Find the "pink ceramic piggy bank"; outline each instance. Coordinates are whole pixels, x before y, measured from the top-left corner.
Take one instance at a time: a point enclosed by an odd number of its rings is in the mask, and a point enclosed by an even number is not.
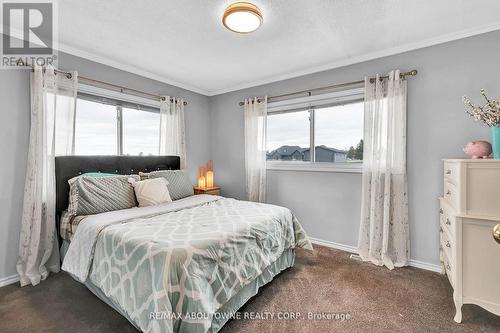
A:
[[[468,143],[463,149],[463,151],[473,159],[484,158],[489,158],[492,151],[492,147],[490,143],[486,141],[478,140],[480,141],[473,141]]]

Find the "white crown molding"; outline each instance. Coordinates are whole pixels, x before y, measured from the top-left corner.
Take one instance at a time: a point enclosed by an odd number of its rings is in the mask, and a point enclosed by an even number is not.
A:
[[[413,43],[410,43],[359,56],[337,61],[323,65],[289,73],[270,77],[264,79],[251,82],[220,90],[210,91],[208,96],[213,96],[262,85],[306,75],[346,66],[398,54],[448,42],[486,33],[491,32],[496,30],[500,30],[500,21],[495,23],[440,36]]]
[[[320,239],[316,238],[309,237],[312,243],[323,246],[340,250],[351,253],[356,254],[358,253],[357,247],[355,247],[338,243]],[[434,272],[442,273],[442,269],[440,265],[433,264],[416,260],[410,259],[409,266]]]
[[[202,95],[209,96],[209,92],[200,88],[184,83],[173,80],[168,78],[128,64],[113,60],[109,58],[75,48],[60,42],[58,51],[79,57],[112,67],[135,74],[180,88],[188,90]]]

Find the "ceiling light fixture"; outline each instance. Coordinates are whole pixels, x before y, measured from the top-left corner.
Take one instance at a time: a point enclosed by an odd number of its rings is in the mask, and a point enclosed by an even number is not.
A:
[[[256,6],[250,3],[246,2],[238,2],[232,4],[225,9],[222,21],[224,26],[228,29],[234,32],[241,33],[250,33],[258,29],[262,25],[263,19],[260,9]]]

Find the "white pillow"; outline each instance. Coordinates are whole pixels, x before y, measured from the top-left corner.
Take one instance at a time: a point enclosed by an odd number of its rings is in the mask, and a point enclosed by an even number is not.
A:
[[[148,179],[140,181],[136,181],[132,183],[136,197],[140,207],[144,207],[156,205],[166,202],[172,202],[172,200],[167,187],[168,181],[164,178],[155,178],[153,179]]]

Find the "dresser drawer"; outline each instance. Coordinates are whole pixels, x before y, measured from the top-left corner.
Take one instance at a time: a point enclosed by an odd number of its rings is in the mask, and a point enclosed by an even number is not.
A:
[[[440,228],[440,247],[449,259],[453,259],[455,257],[453,251],[454,251],[456,246],[452,238],[443,226],[443,224],[441,224]]]
[[[443,263],[445,272],[453,288],[455,288],[455,283],[456,279],[453,262],[450,259],[447,255],[445,251],[443,256],[444,260]]]
[[[443,170],[444,174],[444,179],[451,183],[455,185],[457,185],[459,181],[459,177],[460,167],[458,163],[446,162],[444,162],[444,166]]]
[[[449,182],[445,179],[444,182],[444,186],[443,197],[453,210],[458,211],[460,211],[459,200],[459,195],[458,191],[457,186]]]
[[[446,229],[449,234],[453,237],[455,236],[456,232],[456,213],[447,202],[448,201],[440,197],[440,211],[439,209],[441,228]]]

